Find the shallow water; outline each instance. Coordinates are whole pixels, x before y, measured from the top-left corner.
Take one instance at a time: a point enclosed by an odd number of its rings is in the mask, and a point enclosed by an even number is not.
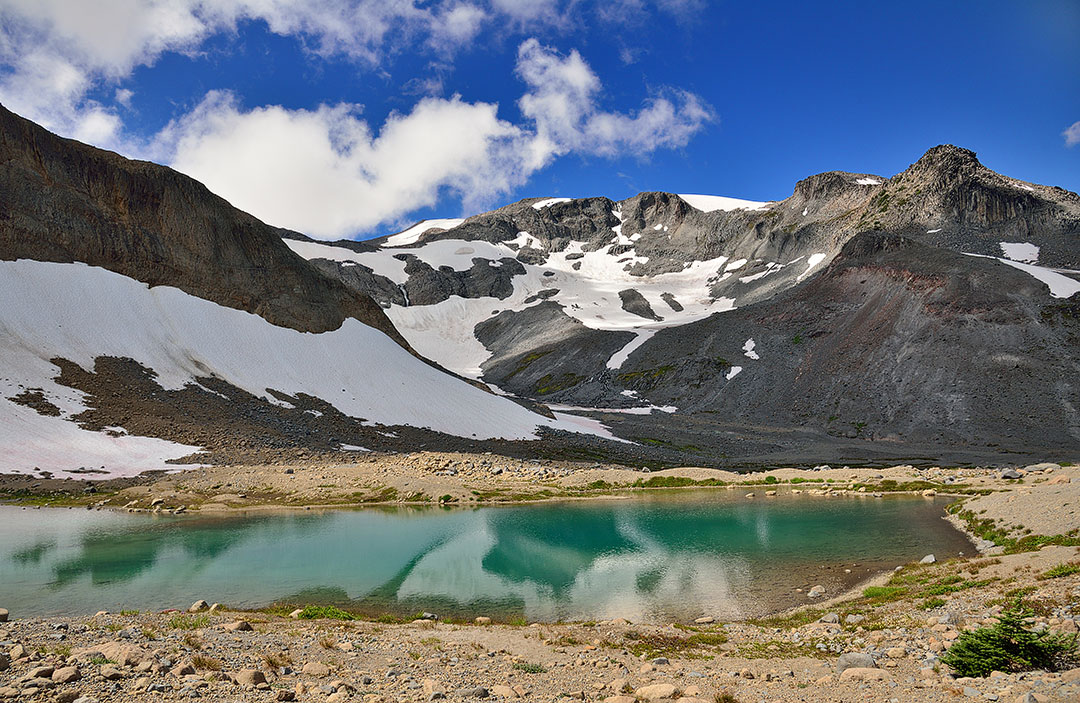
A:
[[[822,498],[803,495],[747,499],[738,491],[667,492],[628,499],[469,509],[408,508],[259,513],[223,516],[157,516],[99,511],[0,507],[0,605],[18,616],[92,613],[99,610],[183,608],[199,598],[251,609],[277,602],[338,604],[373,612],[413,613],[420,610],[463,617],[479,615],[549,621],[624,617],[634,621],[688,619],[708,614],[729,619],[759,615],[807,601],[796,589],[821,583],[833,594],[876,572],[935,553],[939,559],[973,549],[967,539],[942,519],[945,500],[903,496]]]

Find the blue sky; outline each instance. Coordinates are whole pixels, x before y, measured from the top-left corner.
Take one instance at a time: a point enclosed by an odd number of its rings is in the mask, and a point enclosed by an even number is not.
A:
[[[1080,190],[1080,3],[1073,0],[1009,2],[706,2],[702,0],[414,0],[216,0],[94,0],[0,0],[0,103],[67,136],[177,167],[264,220],[324,238],[367,237],[400,229],[420,218],[466,215],[526,197],[604,195],[617,199],[645,190],[717,194],[759,200],[786,198],[797,179],[833,168],[892,176],[939,142],[973,148],[989,168],[1026,180]]]

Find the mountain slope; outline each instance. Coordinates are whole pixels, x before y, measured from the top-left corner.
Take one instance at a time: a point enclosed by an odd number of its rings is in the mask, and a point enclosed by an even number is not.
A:
[[[152,285],[170,285],[207,300],[260,315],[272,323],[304,331],[319,332],[338,328],[346,318],[353,317],[405,343],[370,298],[322,275],[283,245],[280,231],[235,208],[191,178],[157,164],[132,160],[57,136],[0,106],[0,229],[0,260],[30,259],[42,261],[79,262],[102,267]]]
[[[523,397],[622,414],[596,414],[626,437],[641,437],[646,412],[661,444],[688,428],[740,422],[752,427],[805,428],[824,442],[869,442],[931,453],[952,442],[984,447],[1008,442],[1022,452],[1075,447],[1080,440],[1076,419],[1077,325],[1073,309],[1080,291],[1080,196],[1058,188],[1024,183],[990,171],[969,150],[940,145],[894,178],[832,171],[805,179],[782,201],[759,203],[707,196],[644,193],[618,203],[604,198],[527,200],[462,221],[414,226],[409,234],[365,242],[363,250],[290,241],[290,246],[342,281],[374,296],[410,343],[448,367]],[[676,444],[701,447],[711,441],[700,436]],[[652,411],[658,407],[680,410],[674,418]],[[703,450],[700,462],[716,461],[716,453]]]

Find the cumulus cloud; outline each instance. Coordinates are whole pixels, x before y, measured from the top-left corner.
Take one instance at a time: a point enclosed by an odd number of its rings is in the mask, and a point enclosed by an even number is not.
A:
[[[517,125],[500,118],[496,104],[430,97],[420,100],[410,112],[392,114],[377,131],[361,118],[360,106],[344,104],[297,111],[274,105],[245,110],[233,93],[212,91],[195,110],[167,126],[153,147],[157,157],[199,180],[231,202],[273,224],[299,230],[314,237],[330,239],[352,236],[384,223],[399,221],[411,211],[436,204],[444,191],[461,199],[465,212],[481,209],[525,182],[529,176],[559,156],[573,152],[606,156],[645,155],[657,149],[683,146],[711,116],[710,110],[692,95],[680,93],[676,101],[656,97],[634,115],[601,111],[596,102],[602,83],[576,51],[565,57],[531,39],[519,47],[517,70],[529,89],[519,102],[526,121]]]
[[[525,175],[514,156],[522,131],[497,117],[495,104],[463,102],[459,97],[422,99],[408,114],[392,114],[376,134],[359,115],[359,106],[344,104],[308,110],[290,110],[277,106],[244,110],[230,92],[211,92],[194,111],[173,123],[160,135],[157,148],[171,154],[170,162],[237,206],[274,224],[296,229],[317,237],[339,238],[400,217],[411,210],[435,204],[444,187],[468,202],[484,201],[521,183]]]
[[[515,70],[525,87],[518,104],[522,117],[501,115],[497,104],[443,98],[442,74],[406,86],[404,92],[418,97],[412,109],[390,115],[381,126],[368,124],[354,104],[319,105],[306,110],[273,106],[249,107],[230,91],[209,92],[193,110],[173,121],[151,140],[139,140],[124,128],[134,93],[123,83],[138,66],[152,66],[166,52],[197,54],[209,37],[236,32],[243,22],[262,21],[272,33],[300,38],[308,52],[345,57],[376,70],[383,58],[405,48],[424,50],[443,61],[497,21],[519,27],[564,26],[583,6],[571,0],[223,0],[0,0],[0,97],[0,103],[64,136],[169,164],[199,179],[221,196],[270,223],[326,238],[354,236],[381,224],[401,222],[409,212],[433,205],[447,192],[462,201],[465,212],[480,209],[526,182],[529,176],[562,155],[645,156],[657,149],[682,147],[713,115],[696,95],[672,89],[655,93],[635,112],[607,111],[601,104],[603,84],[576,50],[565,56],[531,38],[520,45]]]
[[[1062,134],[1065,140],[1065,146],[1070,147],[1077,145],[1075,144],[1080,144],[1080,121],[1077,121],[1065,130]]]
[[[535,123],[536,137],[533,144],[532,163],[539,167],[554,157],[571,152],[580,152],[612,157],[627,154],[641,156],[662,148],[678,148],[686,145],[691,137],[714,117],[711,108],[696,96],[684,91],[670,90],[666,96],[653,97],[636,115],[606,112],[599,109],[597,99],[601,89],[601,82],[576,50],[564,57],[535,39],[529,39],[519,46],[517,72],[530,89],[518,102],[523,114]]]

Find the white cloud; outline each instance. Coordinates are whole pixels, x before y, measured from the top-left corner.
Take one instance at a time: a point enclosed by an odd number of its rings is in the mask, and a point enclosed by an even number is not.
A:
[[[173,121],[151,142],[137,140],[126,129],[120,114],[129,115],[134,93],[123,83],[138,66],[152,66],[165,53],[197,54],[209,37],[236,32],[243,22],[263,21],[272,33],[298,38],[309,51],[324,55],[342,55],[377,71],[382,58],[404,48],[425,50],[444,59],[474,41],[486,27],[499,23],[521,28],[567,26],[582,6],[570,0],[209,0],[0,0],[0,75],[0,103],[60,134],[128,154],[169,163],[197,178],[234,204],[269,222],[323,237],[351,236],[433,204],[446,192],[460,198],[466,211],[486,206],[525,182],[531,174],[565,153],[642,156],[661,148],[681,148],[711,117],[710,109],[692,94],[672,90],[651,97],[636,114],[602,110],[602,83],[576,50],[565,57],[532,38],[520,45],[515,69],[527,87],[518,104],[525,119],[518,125],[499,117],[497,104],[441,98],[443,74],[405,85],[406,94],[425,95],[407,113],[393,114],[381,125],[368,125],[356,105],[321,105],[303,111],[273,105],[247,109],[228,91],[210,91],[193,111]],[[111,105],[93,98],[112,95]]]
[[[1080,144],[1080,121],[1077,121],[1064,131],[1062,134],[1065,140],[1066,147],[1071,147]]]
[[[520,100],[527,124],[515,125],[498,117],[496,104],[430,97],[420,100],[408,114],[392,114],[376,133],[360,116],[359,105],[321,106],[314,110],[290,110],[276,105],[243,110],[234,94],[212,91],[194,111],[169,125],[158,137],[154,155],[202,182],[235,205],[275,225],[291,228],[319,238],[349,237],[384,223],[398,221],[414,210],[436,204],[445,190],[461,199],[465,213],[480,209],[518,186],[555,157],[572,152],[611,156],[648,154],[656,149],[682,146],[710,117],[710,112],[694,95],[680,94],[677,104],[663,98],[652,100],[634,116],[601,111],[595,102],[602,84],[577,51],[564,58],[533,39],[521,44],[517,69],[530,90]]]
[[[535,122],[537,136],[533,145],[533,163],[538,168],[554,157],[574,151],[612,157],[627,154],[642,156],[660,148],[678,148],[686,145],[691,137],[713,118],[712,110],[695,95],[682,91],[669,91],[673,100],[666,97],[654,97],[635,116],[601,111],[596,102],[601,89],[600,81],[576,50],[563,57],[531,38],[519,46],[517,72],[530,89],[519,101],[522,114]]]
[[[160,136],[157,149],[172,154],[171,163],[179,170],[193,176],[238,207],[276,225],[293,228],[323,239],[346,236],[401,217],[411,210],[435,204],[443,187],[452,190],[467,203],[482,202],[521,183],[525,176],[515,155],[522,131],[497,117],[495,105],[484,103],[468,104],[456,96],[450,99],[425,98],[408,114],[391,114],[377,135],[359,117],[356,105],[322,106],[315,110],[289,110],[275,105],[244,111],[232,94],[212,91],[194,111],[169,126]]]

